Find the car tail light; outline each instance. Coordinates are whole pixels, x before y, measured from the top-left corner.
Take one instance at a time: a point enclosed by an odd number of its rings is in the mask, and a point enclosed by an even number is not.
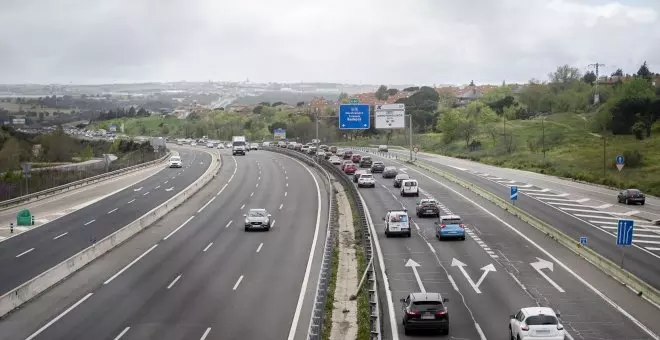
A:
[[[464,224],[460,224],[460,228],[465,229],[465,225]]]
[[[529,327],[527,325],[523,325],[522,327],[521,325],[521,330],[524,331],[529,331]]]
[[[563,325],[559,325],[561,324],[557,325],[557,330],[563,330],[564,329]]]
[[[440,227],[442,229],[446,227],[446,225],[445,224],[441,224]]]
[[[407,313],[408,316],[411,317],[416,317],[421,315],[422,314],[418,311],[412,310],[408,310]]]
[[[436,316],[442,316],[447,314],[447,310],[443,309],[444,310],[440,310],[435,313]]]

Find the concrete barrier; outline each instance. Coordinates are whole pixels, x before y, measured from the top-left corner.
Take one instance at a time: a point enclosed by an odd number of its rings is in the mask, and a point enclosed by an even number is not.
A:
[[[203,187],[216,176],[223,162],[214,149],[211,153],[213,155],[211,164],[205,173],[197,180],[170,199],[145,214],[133,222],[125,226],[94,244],[28,281],[6,293],[0,297],[0,317],[1,317],[37,296],[82,268],[107,252],[123,243],[161,218],[184,202]]]
[[[590,248],[581,246],[578,242],[564,233],[545,222],[529,214],[500,197],[491,193],[472,183],[463,180],[445,171],[439,169],[420,161],[414,162],[405,162],[437,175],[466,188],[486,199],[544,233],[594,265],[602,271],[635,291],[641,296],[656,304],[660,304],[660,291]]]

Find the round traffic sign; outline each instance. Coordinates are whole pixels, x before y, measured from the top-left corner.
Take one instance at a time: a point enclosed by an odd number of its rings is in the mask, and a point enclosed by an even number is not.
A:
[[[414,147],[413,150],[416,154],[417,153],[419,152],[419,147]]]
[[[623,155],[619,155],[617,156],[616,157],[616,164],[624,164],[624,160],[625,160]]]

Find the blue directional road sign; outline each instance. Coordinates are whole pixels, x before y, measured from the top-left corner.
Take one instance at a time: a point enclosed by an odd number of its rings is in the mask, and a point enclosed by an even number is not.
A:
[[[518,190],[517,186],[511,186],[510,189],[510,198],[512,201],[516,201],[518,198]]]
[[[339,129],[370,129],[370,106],[367,104],[344,104],[340,105],[339,116]]]
[[[633,232],[634,228],[634,220],[618,220],[617,235],[617,239],[616,243],[621,246],[632,245]]]
[[[588,238],[586,237],[588,236],[580,236],[579,241],[581,245],[587,245]]]
[[[623,165],[625,160],[623,155],[617,155],[616,158],[616,164],[619,165]]]

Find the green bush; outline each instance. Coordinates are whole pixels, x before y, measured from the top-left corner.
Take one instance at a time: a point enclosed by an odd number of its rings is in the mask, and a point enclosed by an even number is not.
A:
[[[623,152],[623,155],[625,159],[625,165],[626,167],[635,168],[641,166],[642,164],[643,159],[643,155],[637,150],[627,150]]]

